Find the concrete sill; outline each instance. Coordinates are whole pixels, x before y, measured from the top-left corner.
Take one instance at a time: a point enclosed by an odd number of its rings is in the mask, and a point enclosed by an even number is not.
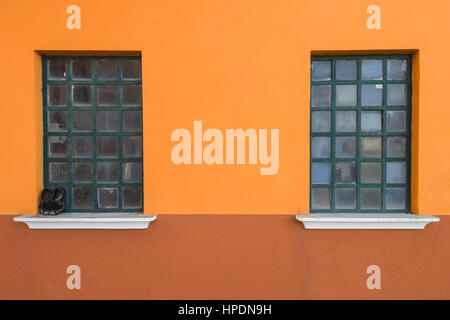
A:
[[[411,214],[336,214],[322,214],[296,215],[297,220],[303,223],[305,229],[424,229],[427,224],[431,222],[437,222],[441,220],[437,217]]]
[[[154,221],[156,219],[156,215],[146,215],[134,213],[63,213],[55,216],[39,215],[23,215],[15,217],[13,220],[17,222],[23,222],[31,229],[147,229],[150,222]]]

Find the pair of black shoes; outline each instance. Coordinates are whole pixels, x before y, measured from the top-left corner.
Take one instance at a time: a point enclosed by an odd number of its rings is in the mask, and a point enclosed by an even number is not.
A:
[[[52,189],[44,189],[41,194],[39,208],[40,214],[47,215],[55,215],[60,213],[64,211],[65,207],[65,189],[61,188],[56,188]]]

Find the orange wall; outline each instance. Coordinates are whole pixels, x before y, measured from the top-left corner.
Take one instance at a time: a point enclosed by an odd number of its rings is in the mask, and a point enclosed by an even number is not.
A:
[[[104,1],[81,0],[73,1],[9,1],[0,1],[0,37],[2,41],[0,79],[1,100],[0,111],[0,214],[37,213],[38,193],[42,187],[42,111],[39,51],[53,50],[72,51],[138,51],[142,52],[144,115],[144,212],[152,213],[309,213],[309,60],[312,51],[332,51],[417,50],[414,57],[413,154],[413,212],[421,214],[450,214],[450,170],[448,80],[450,69],[448,33],[450,2],[443,0],[412,0],[272,1],[264,0]],[[171,132],[179,127],[192,130],[193,120],[202,120],[204,128],[275,128],[280,129],[280,168],[278,174],[270,176],[259,175],[259,165],[190,165],[175,166],[170,160]],[[366,27],[366,7],[375,3],[381,7],[382,29],[370,31]],[[66,6],[76,3],[81,9],[81,30],[66,29]]]
[[[25,224],[13,222],[11,216],[0,216],[0,255],[2,259],[0,277],[0,299],[450,299],[450,257],[449,253],[450,217],[442,216],[440,222],[428,225],[425,230],[307,230],[291,215],[162,215],[145,230],[29,230]],[[81,270],[81,290],[68,290],[66,285],[68,265],[78,265]],[[378,265],[381,271],[381,290],[369,290],[365,284],[370,275],[365,272],[369,265]]]

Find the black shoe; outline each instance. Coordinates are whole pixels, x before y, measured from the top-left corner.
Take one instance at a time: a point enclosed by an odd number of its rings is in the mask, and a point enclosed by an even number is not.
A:
[[[50,213],[51,215],[55,215],[60,213],[64,211],[65,207],[65,189],[61,188],[55,188],[52,193],[51,208]]]
[[[52,196],[52,191],[48,189],[44,189],[41,193],[39,209],[39,212],[44,215],[49,214],[51,204]]]

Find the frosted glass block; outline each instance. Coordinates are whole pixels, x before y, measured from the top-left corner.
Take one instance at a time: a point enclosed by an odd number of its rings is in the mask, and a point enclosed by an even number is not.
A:
[[[123,208],[128,209],[138,209],[142,207],[142,188],[140,187],[124,187],[123,190]]]
[[[117,132],[118,130],[118,112],[116,111],[98,111],[97,114],[97,131],[100,132]]]
[[[72,131],[75,132],[92,132],[93,130],[93,116],[91,111],[72,111]]]
[[[77,187],[72,189],[72,205],[73,209],[92,209],[93,207],[94,201],[93,203],[94,195],[93,190],[92,188],[82,187]]]
[[[98,157],[102,158],[111,157],[117,157],[118,155],[118,137],[116,136],[98,136],[97,139],[97,145]]]
[[[368,59],[365,59],[361,60],[361,70],[362,80],[382,80],[383,78],[383,60]]]
[[[356,157],[356,137],[336,137],[336,157],[339,158],[352,158]]]
[[[381,106],[383,103],[383,85],[381,84],[365,84],[361,85],[361,105],[364,106]]]
[[[142,112],[140,111],[123,111],[122,114],[122,131],[127,132],[138,132],[142,131]]]
[[[387,157],[392,158],[392,157],[396,157],[400,158],[406,156],[406,138],[397,136],[395,137],[388,137],[387,140]]]
[[[335,165],[335,181],[336,183],[340,183],[351,184],[356,183],[356,166],[355,162],[337,162]]]
[[[331,85],[312,85],[311,90],[311,106],[313,107],[326,106],[331,106]]]
[[[311,209],[316,210],[326,210],[331,208],[330,197],[330,189],[328,188],[312,188],[311,191]]]
[[[103,161],[97,163],[97,179],[98,183],[118,183],[119,179],[118,178],[119,170],[118,163],[116,162],[103,162]]]
[[[89,136],[73,136],[72,139],[72,157],[75,158],[89,158],[93,157],[93,137]]]
[[[390,184],[401,183],[406,183],[406,163],[404,162],[387,162],[386,165],[386,182]]]
[[[361,157],[366,158],[381,158],[382,156],[382,138],[380,137],[362,137],[361,140]]]
[[[335,115],[336,127],[336,132],[355,132],[357,127],[357,115],[356,111],[336,111]]]
[[[391,132],[395,131],[397,132],[406,131],[406,111],[387,111],[387,131]]]
[[[65,111],[48,111],[47,116],[48,114],[48,131],[51,132],[66,132],[67,130],[67,112]]]
[[[391,59],[387,61],[387,79],[390,80],[406,80],[407,78],[407,71],[408,65],[407,60],[403,59]]]
[[[366,184],[380,184],[382,181],[382,163],[380,162],[362,162],[360,163],[361,169],[361,183]]]
[[[141,79],[141,61],[139,60],[123,60],[122,63],[122,79],[127,80],[137,80]]]
[[[357,104],[357,86],[355,85],[336,85],[336,106],[356,106]]]
[[[313,61],[311,64],[311,76],[313,81],[326,81],[331,80],[331,61]]]
[[[122,86],[123,94],[123,99],[122,104],[125,106],[137,106],[141,104],[141,98],[142,100],[141,91],[141,85],[124,85]]]
[[[366,132],[373,132],[382,131],[382,115],[380,111],[362,111],[361,114],[361,131]]]
[[[406,106],[407,104],[407,85],[405,84],[388,84],[387,87],[387,104],[391,106]]]
[[[312,163],[311,166],[311,183],[316,184],[327,184],[331,183],[331,168],[330,163]]]
[[[65,80],[67,76],[66,64],[66,60],[48,60],[48,80]]]
[[[68,145],[66,136],[49,136],[48,139],[48,156],[52,158],[63,158],[67,157],[67,147]]]
[[[118,208],[118,188],[99,188],[97,189],[98,207],[101,209],[111,209]]]
[[[123,157],[128,158],[142,157],[142,137],[138,136],[124,136],[126,137],[122,137],[122,143]]]
[[[331,130],[331,112],[329,111],[312,111],[311,114],[312,119],[311,120],[311,131],[316,133],[319,132],[330,132]]]
[[[389,209],[406,209],[406,189],[404,188],[386,188],[386,208]]]
[[[382,196],[381,188],[361,188],[360,191],[360,196],[361,200],[360,205],[361,205],[361,209],[368,210],[378,210],[382,208]]]
[[[337,60],[336,63],[336,79],[339,80],[356,80],[357,78],[357,64],[356,60]]]
[[[93,182],[94,174],[94,168],[93,163],[89,162],[73,162],[72,165],[72,178],[75,183],[91,183]]]
[[[75,106],[91,106],[92,104],[92,86],[90,85],[73,85],[72,88],[72,105]]]
[[[96,72],[97,80],[103,81],[112,80],[117,80],[118,76],[118,65],[116,60],[100,60],[96,61]]]
[[[73,61],[72,62],[72,79],[75,80],[90,80],[92,77],[92,72],[91,61],[89,60],[75,60]]]
[[[330,158],[331,156],[331,138],[329,137],[313,137],[311,141],[312,145],[311,150],[311,154],[312,158]]]
[[[66,106],[67,104],[67,86],[65,85],[48,85],[47,96],[48,94],[47,100],[49,106]]]
[[[52,183],[67,183],[68,179],[68,164],[64,162],[49,162],[48,166],[49,170],[48,174],[49,176],[49,182]]]
[[[142,182],[142,163],[140,162],[126,162],[122,164],[122,174],[123,182],[126,183],[138,183]]]
[[[113,106],[117,106],[118,104],[118,90],[117,85],[97,85],[96,89],[97,91],[97,105],[103,107]]]
[[[354,188],[336,188],[335,191],[335,208],[338,209],[356,209],[356,189]]]

